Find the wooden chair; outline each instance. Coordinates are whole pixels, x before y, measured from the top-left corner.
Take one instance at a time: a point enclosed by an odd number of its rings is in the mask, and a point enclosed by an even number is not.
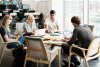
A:
[[[1,65],[2,58],[5,51],[10,51],[14,50],[14,48],[10,49],[9,49],[5,46],[7,46],[7,44],[15,42],[19,42],[17,43],[22,44],[18,41],[6,42],[5,43],[3,39],[2,38],[1,33],[0,36],[0,45],[2,45],[2,48],[0,56],[0,63]]]
[[[38,63],[43,63],[48,64],[48,67],[52,66],[51,65],[51,63],[55,57],[59,57],[58,58],[59,67],[60,67],[60,52],[59,48],[55,47],[53,50],[49,50],[48,47],[47,47],[43,44],[43,40],[41,38],[37,37],[27,37],[29,36],[25,37],[26,42],[27,46],[26,55],[25,59],[24,66],[25,67],[26,63],[27,59],[28,60],[32,61],[37,62],[37,67],[38,65]],[[35,58],[37,59],[34,59]],[[40,59],[42,60],[39,60]]]
[[[69,58],[69,62],[68,67],[70,67],[70,65],[71,55],[75,54],[75,55],[84,60],[85,60],[87,67],[89,67],[87,61],[91,60],[100,56],[100,44],[98,40],[100,40],[100,38],[96,39],[95,38],[94,36],[93,38],[88,48],[89,49],[82,48],[74,45],[70,47]],[[72,52],[72,49],[73,47],[81,50],[83,54],[83,56],[81,56],[77,54],[74,52]],[[88,51],[87,52],[87,53],[84,52]]]
[[[18,35],[16,34],[21,35],[23,32],[23,28],[22,28],[24,23],[16,23],[16,30],[15,34]]]
[[[87,25],[90,29],[93,34],[94,26],[95,25]]]

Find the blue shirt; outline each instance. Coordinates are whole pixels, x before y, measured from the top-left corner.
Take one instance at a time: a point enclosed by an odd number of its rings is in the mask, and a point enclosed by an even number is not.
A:
[[[23,29],[27,28],[28,32],[33,32],[34,29],[36,29],[36,25],[37,24],[33,23],[33,28],[31,27],[26,23],[23,25]],[[25,29],[24,32],[26,33]]]

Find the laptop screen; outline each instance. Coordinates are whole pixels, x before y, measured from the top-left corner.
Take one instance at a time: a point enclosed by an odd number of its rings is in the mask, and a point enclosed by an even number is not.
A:
[[[36,36],[41,36],[45,35],[45,29],[37,29],[35,35]]]
[[[72,33],[71,30],[65,30],[64,32],[63,30],[63,36],[66,37],[64,36],[68,37],[72,37]]]

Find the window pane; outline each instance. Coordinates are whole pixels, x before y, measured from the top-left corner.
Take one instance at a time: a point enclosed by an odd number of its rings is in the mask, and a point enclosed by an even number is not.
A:
[[[79,16],[81,20],[82,25],[83,23],[83,0],[65,0],[64,3],[64,15],[65,19],[64,17],[65,21],[64,28],[66,30],[73,30],[73,25],[72,27],[71,21],[70,21],[73,16]]]
[[[93,34],[96,36],[100,36],[100,0],[89,0],[89,24],[94,25],[94,29]]]

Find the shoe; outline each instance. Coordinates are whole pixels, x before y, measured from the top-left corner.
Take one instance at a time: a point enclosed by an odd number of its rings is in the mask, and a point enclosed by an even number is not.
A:
[[[66,66],[68,66],[68,61],[64,60],[63,61]],[[74,63],[70,62],[70,67],[74,67],[75,66]]]

